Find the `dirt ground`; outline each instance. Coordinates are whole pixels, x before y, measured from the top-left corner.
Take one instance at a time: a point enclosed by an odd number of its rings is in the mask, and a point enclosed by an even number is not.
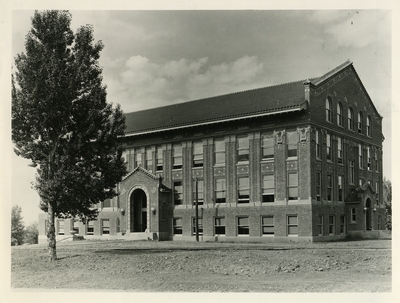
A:
[[[76,289],[117,290],[139,292],[391,292],[392,271],[391,240],[346,241],[325,243],[307,243],[303,244],[287,243],[255,244],[221,243],[123,241],[122,241],[83,241],[57,243],[58,260],[54,262],[47,262],[47,245],[36,245],[13,247],[11,251],[11,288],[58,289]]]

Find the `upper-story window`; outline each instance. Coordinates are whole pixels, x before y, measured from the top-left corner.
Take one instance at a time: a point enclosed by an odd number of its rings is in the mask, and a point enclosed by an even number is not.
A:
[[[264,175],[263,178],[262,198],[262,202],[274,202],[275,198],[275,188],[274,175],[270,174],[272,175]]]
[[[224,138],[220,138],[222,139],[215,139],[214,151],[215,155],[215,164],[218,165],[225,165],[225,142]]]
[[[367,136],[371,137],[372,135],[372,127],[371,129],[372,125],[371,116],[367,116]]]
[[[293,130],[295,131],[287,131],[286,135],[287,143],[287,157],[297,157],[297,149],[298,139],[297,130]]]
[[[326,146],[327,160],[333,161],[332,160],[332,139],[330,134],[328,132],[326,135]]]
[[[369,171],[372,170],[371,151],[369,146],[367,149],[367,168]]]
[[[344,176],[340,175],[338,177],[338,200],[339,202],[343,202],[344,201],[343,198],[344,200],[343,190],[344,180],[343,182]]]
[[[350,160],[348,161],[349,183],[351,184],[355,184],[355,173],[354,164],[354,160]]]
[[[193,167],[203,167],[203,144],[200,140],[199,142],[194,142],[193,145]]]
[[[337,139],[337,143],[338,153],[337,155],[338,159],[338,163],[342,164],[343,162],[343,141],[341,137],[338,137]]]
[[[331,122],[332,122],[332,102],[330,98],[328,96],[326,99],[326,121]]]
[[[183,188],[182,181],[174,181],[173,183],[174,189],[173,187],[174,193],[174,205],[182,205],[183,201]]]
[[[250,190],[249,177],[245,176],[247,177],[239,177],[238,180],[238,203],[249,203],[249,199],[250,195],[249,196]]]
[[[136,165],[135,164],[136,167],[141,166],[142,166],[142,155],[140,149],[139,149],[135,151],[135,163]]]
[[[245,136],[240,136],[238,137],[237,146],[237,162],[249,161],[249,139],[247,135]]]
[[[226,201],[226,179],[222,178],[218,178],[220,179],[215,179],[215,203],[225,203]]]
[[[358,121],[357,125],[358,133],[362,134],[363,132],[363,116],[362,112],[359,112],[358,115]]]
[[[146,169],[150,171],[151,172],[153,168],[153,156],[152,149],[150,148],[146,148]]]
[[[163,169],[163,150],[161,146],[157,146],[156,161],[156,170],[158,171],[162,171]]]
[[[181,169],[182,167],[182,148],[181,144],[174,144],[173,147],[173,169]]]
[[[292,172],[288,173],[288,199],[291,200],[297,200],[298,198],[298,173],[296,172]]]
[[[338,101],[337,108],[337,125],[342,126],[343,126],[343,107],[341,103],[339,102]]]
[[[204,180],[197,180],[197,197],[198,205],[203,205],[204,203]],[[193,205],[197,204],[196,203],[196,181],[194,181],[193,184]]]
[[[274,157],[274,138],[272,134],[263,134],[262,139],[262,158],[265,159],[273,159]]]
[[[321,157],[321,144],[320,131],[318,130],[316,130],[316,157],[320,159]]]
[[[363,148],[361,144],[358,145],[359,157],[359,168],[363,168],[363,160],[364,162],[363,153]]]
[[[348,112],[348,129],[350,130],[354,130],[354,114],[352,108],[349,107]]]

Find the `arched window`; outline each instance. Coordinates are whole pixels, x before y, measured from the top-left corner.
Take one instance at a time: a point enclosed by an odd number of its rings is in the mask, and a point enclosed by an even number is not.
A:
[[[358,133],[362,134],[363,132],[363,117],[362,112],[359,112],[358,115],[358,124],[357,122],[358,129]]]
[[[326,121],[331,122],[332,122],[332,102],[330,98],[328,97],[326,100]]]
[[[372,136],[371,125],[372,127],[371,118],[369,115],[367,118],[367,136],[371,136],[370,137]]]
[[[343,108],[341,103],[339,102],[338,101],[337,108],[337,125],[342,126],[343,126]]]
[[[348,112],[348,129],[350,130],[354,130],[354,116],[352,108],[349,107]]]

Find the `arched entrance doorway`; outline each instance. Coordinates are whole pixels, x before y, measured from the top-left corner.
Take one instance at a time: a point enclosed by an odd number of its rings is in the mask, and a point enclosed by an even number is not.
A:
[[[370,230],[372,229],[371,220],[371,214],[372,216],[371,207],[371,199],[369,198],[367,198],[365,205],[365,224],[366,224],[365,226],[366,230]]]
[[[147,227],[147,200],[146,193],[141,189],[136,189],[132,194],[130,200],[130,232],[142,232],[146,231]]]

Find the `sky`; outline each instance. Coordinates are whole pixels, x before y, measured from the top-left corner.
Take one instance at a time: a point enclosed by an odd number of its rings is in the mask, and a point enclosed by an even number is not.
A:
[[[151,11],[129,10],[72,10],[72,28],[75,32],[80,25],[93,24],[95,40],[101,40],[105,46],[99,61],[103,69],[103,83],[107,85],[108,102],[121,104],[123,111],[128,112],[229,93],[321,76],[347,60],[351,60],[360,78],[383,120],[384,176],[391,179],[392,144],[391,115],[394,105],[392,101],[392,14],[390,10],[353,9],[333,10],[258,10],[157,10]],[[39,197],[31,187],[36,169],[28,167],[29,161],[18,157],[12,152],[11,204],[21,206],[25,225],[38,220],[39,208]],[[12,14],[11,39],[11,57],[23,52],[25,35],[30,28],[30,19],[33,15],[33,10],[14,10]]]

